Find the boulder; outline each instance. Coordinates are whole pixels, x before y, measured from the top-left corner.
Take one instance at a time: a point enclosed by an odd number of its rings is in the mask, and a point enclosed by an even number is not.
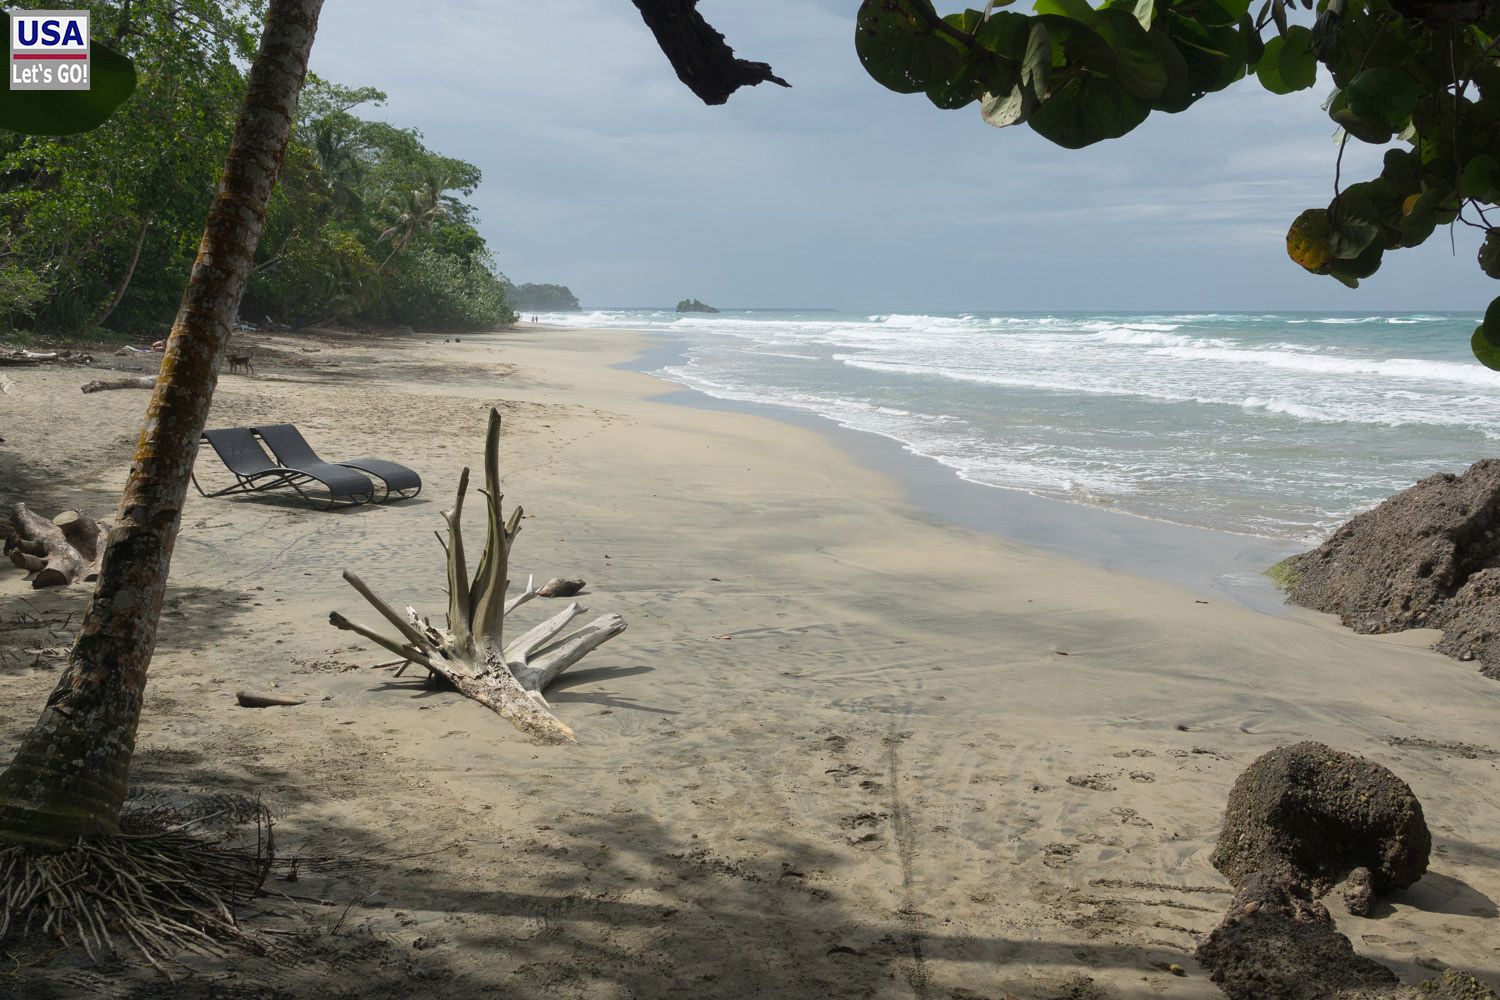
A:
[[[1230,792],[1224,824],[1211,862],[1237,888],[1254,874],[1265,874],[1282,883],[1301,885],[1311,898],[1321,897],[1359,868],[1368,869],[1371,888],[1377,894],[1412,886],[1426,871],[1432,842],[1420,804],[1408,785],[1380,764],[1311,741],[1276,748],[1256,760],[1239,776]]]
[[[1438,649],[1451,655],[1481,661],[1490,677],[1500,671],[1500,459],[1484,459],[1459,475],[1445,473],[1431,476],[1344,524],[1316,550],[1286,559],[1272,570],[1294,604],[1338,615],[1343,623],[1360,633],[1385,633],[1417,627],[1440,627],[1450,632]]]
[[[1320,903],[1302,897],[1300,884],[1286,882],[1266,873],[1255,873],[1243,879],[1223,920],[1196,949],[1196,958],[1209,969],[1211,980],[1233,1000],[1327,1000],[1353,990],[1390,988],[1398,983],[1397,977],[1383,965],[1357,955],[1349,938],[1337,931],[1327,910]]]

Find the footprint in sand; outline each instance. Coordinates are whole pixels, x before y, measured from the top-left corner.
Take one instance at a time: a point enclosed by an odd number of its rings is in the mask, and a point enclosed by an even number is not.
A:
[[[1046,846],[1043,850],[1042,863],[1051,868],[1058,868],[1070,862],[1078,854],[1079,849],[1076,845],[1059,843],[1054,843]]]
[[[1097,791],[1114,791],[1117,787],[1108,781],[1113,775],[1109,773],[1100,772],[1088,774],[1067,776],[1066,780],[1068,784]]]
[[[1155,781],[1155,776],[1153,772],[1141,771],[1132,771],[1129,776],[1133,782],[1142,783],[1149,783]]]
[[[1110,812],[1119,818],[1122,824],[1140,827],[1152,827],[1153,825],[1150,821],[1139,815],[1136,810],[1126,807],[1116,807]]]

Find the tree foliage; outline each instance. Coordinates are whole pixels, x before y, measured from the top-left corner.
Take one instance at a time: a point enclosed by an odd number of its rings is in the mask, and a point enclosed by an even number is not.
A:
[[[1378,269],[1387,251],[1420,245],[1441,226],[1466,224],[1486,231],[1478,262],[1485,274],[1500,279],[1500,231],[1487,215],[1500,199],[1500,5],[1491,0],[1317,0],[1312,26],[1291,23],[1288,0],[1230,0],[1104,0],[1097,8],[1084,0],[1036,0],[1031,15],[996,9],[1004,2],[939,17],[930,0],[864,0],[858,13],[855,42],[859,58],[872,79],[899,93],[921,93],[944,110],[977,105],[984,121],[999,128],[1024,123],[1055,144],[1074,149],[1125,135],[1156,113],[1176,113],[1250,75],[1277,95],[1311,88],[1324,74],[1334,88],[1326,110],[1348,140],[1388,146],[1379,176],[1340,187],[1327,207],[1310,209],[1297,216],[1287,235],[1288,255],[1305,269],[1354,287]],[[1500,369],[1500,298],[1496,298],[1473,337],[1474,353],[1487,366]]]
[[[135,66],[136,90],[106,122],[84,135],[30,136],[0,131],[0,323],[39,330],[81,331],[101,324],[130,335],[159,339],[172,319],[222,167],[222,158],[241,100],[265,3],[205,0],[137,0],[130,4],[100,4],[92,11],[95,37],[109,38]],[[385,99],[379,91],[313,80],[302,104],[242,312],[249,321],[297,325],[332,321],[471,329],[513,322],[500,277],[464,200],[481,181],[476,166],[429,151],[416,131],[360,118],[356,109]],[[455,275],[460,283],[448,288],[439,282]]]

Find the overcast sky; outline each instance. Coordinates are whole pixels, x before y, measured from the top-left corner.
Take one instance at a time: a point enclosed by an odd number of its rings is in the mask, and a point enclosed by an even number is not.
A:
[[[1313,91],[1277,98],[1246,80],[1176,116],[1154,114],[1129,136],[1077,152],[1054,147],[1024,126],[998,130],[981,123],[976,108],[940,112],[922,97],[891,94],[866,77],[852,49],[856,0],[704,0],[699,7],[743,57],[768,62],[794,86],[742,89],[720,108],[704,107],[677,79],[629,0],[327,0],[312,60],[313,71],[342,84],[375,86],[389,93],[388,105],[371,113],[422,131],[433,149],[477,163],[485,178],[472,200],[501,268],[515,281],[567,283],[587,306],[669,305],[690,295],[721,306],[821,306],[861,310],[1127,310],[1442,309],[1479,312],[1500,289],[1477,270],[1472,233],[1458,232],[1456,258],[1442,230],[1424,248],[1388,253],[1382,270],[1355,290],[1304,273],[1285,256],[1283,238],[1289,221],[1304,208],[1325,206],[1332,193],[1335,129],[1318,106],[1332,86],[1322,73]],[[1379,150],[1353,141],[1343,169],[1346,182],[1378,173]],[[957,1],[937,0],[941,13],[961,9]]]

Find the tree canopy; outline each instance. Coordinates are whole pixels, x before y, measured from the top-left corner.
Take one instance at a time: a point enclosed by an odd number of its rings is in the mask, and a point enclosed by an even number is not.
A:
[[[893,91],[924,95],[940,109],[977,106],[983,122],[999,127],[1025,124],[1060,147],[1077,148],[1126,135],[1156,113],[1176,113],[1252,74],[1264,88],[1281,95],[1315,86],[1322,71],[1334,85],[1326,110],[1342,132],[1331,203],[1302,212],[1289,227],[1286,246],[1292,260],[1313,274],[1326,275],[1351,287],[1377,271],[1387,251],[1423,244],[1441,226],[1463,224],[1485,230],[1478,265],[1489,277],[1500,278],[1500,231],[1486,216],[1500,198],[1500,5],[1491,0],[1316,0],[1312,26],[1293,22],[1289,0],[1227,0],[1106,0],[1097,7],[1084,0],[1036,0],[1031,15],[997,9],[1001,2],[940,17],[930,0],[863,0],[857,18],[855,49],[869,76]],[[1379,176],[1345,185],[1340,175],[1343,147],[1350,139],[1388,147]],[[1473,336],[1473,352],[1483,364],[1500,370],[1500,300],[1497,296]]]
[[[246,67],[253,54],[264,5],[190,0],[138,0],[130,5],[102,5],[92,13],[95,36],[110,38],[133,66],[134,94],[99,126],[81,135],[25,135],[0,130],[0,324],[44,330],[82,330],[101,325],[129,334],[159,338],[171,322],[222,167],[222,155],[244,94]],[[295,326],[321,322],[409,324],[434,329],[491,328],[514,320],[499,273],[466,199],[481,181],[478,167],[428,149],[418,131],[360,117],[360,109],[385,100],[379,91],[313,79],[305,92],[242,309],[247,321]],[[18,92],[64,97],[68,92]]]

